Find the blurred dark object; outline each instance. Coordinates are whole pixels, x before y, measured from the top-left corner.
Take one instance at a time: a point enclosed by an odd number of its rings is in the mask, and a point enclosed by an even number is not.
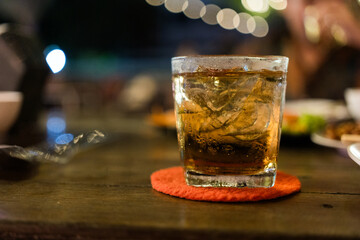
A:
[[[36,124],[39,113],[43,106],[42,103],[43,92],[46,80],[50,72],[45,60],[40,42],[30,29],[24,26],[12,24],[0,24],[0,42],[4,43],[10,52],[11,51],[16,57],[18,66],[8,71],[17,71],[16,74],[8,73],[13,76],[18,76],[19,79],[6,79],[2,79],[2,82],[11,81],[17,81],[17,83],[2,84],[2,90],[12,90],[23,92],[23,104],[18,118],[10,131],[9,135],[17,135],[25,132],[27,134],[37,134]],[[5,53],[0,52],[0,56]],[[14,89],[5,89],[7,88],[16,88]]]
[[[30,163],[30,162],[15,158],[13,158],[9,156],[1,151],[0,152],[0,179],[2,180],[13,181],[20,181],[28,179],[36,175],[37,173],[39,164],[37,163]]]
[[[310,134],[302,134],[296,135],[286,134],[282,133],[280,143],[280,148],[309,148],[317,146],[311,141]]]
[[[287,98],[322,98],[339,99],[343,100],[344,90],[350,87],[360,87],[360,19],[358,14],[360,10],[360,6],[357,1],[347,0],[330,0],[326,1],[320,0],[299,0],[297,1],[292,1],[282,13],[286,21],[289,33],[289,37],[284,43],[284,54],[290,58],[288,75],[287,94]]]
[[[307,96],[311,98],[313,97],[322,98],[339,99],[344,100],[344,92],[347,88],[360,86],[360,50],[349,46],[344,46],[342,47],[334,48],[329,52],[329,56],[323,61],[322,67],[320,67],[311,75],[307,77],[308,84],[306,86]]]

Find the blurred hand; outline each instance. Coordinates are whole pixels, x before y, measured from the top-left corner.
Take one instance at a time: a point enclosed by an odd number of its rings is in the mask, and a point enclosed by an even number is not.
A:
[[[349,45],[353,47],[360,48],[360,22],[356,19],[354,15],[351,11],[348,4],[346,4],[346,1],[340,0],[316,0],[311,7],[316,10],[316,16],[313,16],[318,20],[320,31],[321,40],[326,42],[335,40],[339,41],[345,41],[340,44]],[[339,39],[335,39],[338,37]]]

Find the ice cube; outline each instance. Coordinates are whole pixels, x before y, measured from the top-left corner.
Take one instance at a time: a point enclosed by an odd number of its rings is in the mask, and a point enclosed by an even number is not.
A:
[[[203,132],[208,132],[220,129],[225,127],[232,123],[232,121],[233,121],[238,117],[239,113],[238,111],[225,111],[223,112],[215,112],[209,113],[209,117],[204,121],[202,122],[200,130]]]
[[[191,114],[198,113],[202,112],[203,110],[199,105],[192,101],[184,101],[179,105],[178,110],[178,114],[182,114],[187,113]]]
[[[242,111],[238,118],[230,125],[226,128],[225,132],[227,136],[232,136],[238,139],[245,140],[252,140],[257,138],[263,135],[267,131],[271,118],[272,114],[271,105],[262,103],[252,103],[246,105],[246,110]]]
[[[203,108],[205,105],[206,107],[206,99],[205,101],[206,96],[206,92],[204,89],[196,88],[190,88],[186,90],[186,98],[192,102],[192,103],[197,105],[201,107],[199,108]]]
[[[275,97],[280,95],[281,94],[277,94],[278,89],[282,88],[278,85],[284,84],[280,81],[277,81],[272,78],[268,77],[262,77],[264,78],[259,78],[259,80],[252,90],[251,96],[253,101],[261,102],[266,103],[271,103],[273,102]]]
[[[239,105],[241,108],[238,116],[225,129],[225,135],[234,137],[238,139],[245,140],[251,140],[255,139],[259,137],[265,133],[269,125],[271,119],[272,113],[272,104],[271,97],[274,86],[271,84],[264,83],[265,81],[258,76],[256,81],[247,96],[243,98]]]
[[[229,104],[232,100],[234,96],[234,93],[233,93],[228,90],[224,90],[226,91],[218,92],[217,91],[209,92],[206,96],[206,103],[208,108],[212,111],[217,112],[215,111],[220,111]]]
[[[210,110],[215,112],[217,111],[221,111],[225,106],[229,104],[231,99],[233,98],[232,94],[233,93],[228,90],[228,85],[229,85],[225,80],[215,76],[212,76],[205,79],[204,80],[204,85],[206,92],[205,98],[206,104],[206,105]]]

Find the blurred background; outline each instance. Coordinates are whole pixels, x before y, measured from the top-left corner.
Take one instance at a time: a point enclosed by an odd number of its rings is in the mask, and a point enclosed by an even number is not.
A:
[[[21,91],[24,95],[23,105],[18,120],[12,129],[13,134],[19,131],[35,131],[34,124],[44,113],[49,131],[61,132],[66,128],[64,119],[87,117],[90,122],[92,116],[103,117],[144,115],[165,112],[173,107],[171,88],[171,73],[170,58],[174,56],[196,54],[283,55],[290,57],[287,94],[287,100],[314,98],[344,100],[344,89],[351,87],[360,87],[360,0],[354,0],[136,0],[128,1],[106,0],[71,1],[51,0],[1,0],[0,8],[0,91]]]

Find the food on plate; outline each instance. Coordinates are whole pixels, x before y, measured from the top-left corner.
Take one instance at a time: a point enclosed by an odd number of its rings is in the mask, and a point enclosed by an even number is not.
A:
[[[152,113],[149,117],[149,121],[154,125],[158,127],[171,128],[175,128],[176,121],[174,111],[175,110],[171,109],[167,111],[157,111]]]
[[[360,135],[360,122],[346,121],[345,122],[331,123],[327,124],[325,128],[325,132],[324,133],[327,138],[335,139],[337,140],[341,140],[341,136],[346,134],[359,135]]]
[[[326,120],[321,116],[310,114],[305,114],[297,115],[291,114],[284,112],[283,117],[282,132],[286,134],[295,135],[305,135],[313,133],[324,128],[326,123]]]

